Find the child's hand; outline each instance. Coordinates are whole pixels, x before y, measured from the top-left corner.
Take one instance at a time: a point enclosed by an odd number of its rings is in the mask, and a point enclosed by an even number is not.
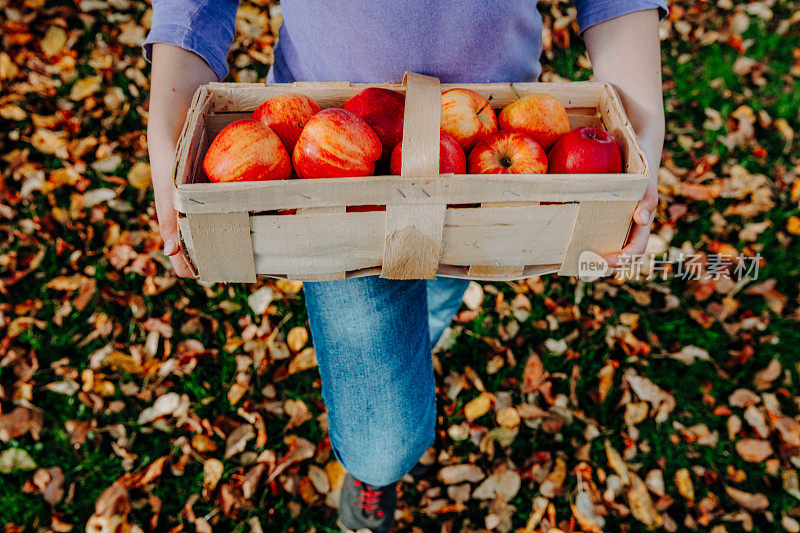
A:
[[[172,203],[172,188],[171,163],[168,167],[161,163],[166,160],[171,161],[175,156],[175,150],[164,150],[170,153],[161,154],[157,157],[153,157],[154,148],[150,147],[151,155],[155,202],[161,236],[164,242],[164,252],[169,258],[176,274],[181,277],[194,277],[193,273],[189,267],[180,251],[178,243],[177,214]]]
[[[651,229],[653,217],[658,203],[658,194],[656,181],[651,179],[643,199],[639,201],[634,211],[633,216],[634,225],[631,230],[628,240],[624,248],[620,252],[603,256],[609,265],[616,268],[620,266],[619,259],[620,255],[638,256],[644,253],[647,244]]]
[[[156,206],[161,235],[164,241],[164,252],[170,259],[176,274],[181,277],[195,277],[180,252],[177,224],[177,215],[172,202],[172,190],[173,184],[171,172],[176,154],[176,144],[194,93],[198,87],[210,81],[216,81],[216,75],[201,57],[191,52],[169,44],[157,43],[153,46],[153,64],[147,136]]]

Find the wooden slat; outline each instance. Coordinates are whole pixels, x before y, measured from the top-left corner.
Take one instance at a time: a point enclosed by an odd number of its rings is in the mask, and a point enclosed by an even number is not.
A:
[[[625,171],[629,173],[649,176],[648,164],[632,125],[626,115],[618,95],[611,85],[604,84],[599,107],[600,115],[605,128],[616,140],[623,151]]]
[[[251,112],[267,99],[280,94],[295,93],[304,94],[314,99],[322,108],[331,107],[339,107],[347,100],[367,87],[382,87],[405,93],[406,89],[402,84],[363,83],[341,84],[315,83],[274,84],[244,83],[231,84],[215,82],[205,85],[212,102],[215,112]],[[568,108],[597,107],[604,84],[599,82],[564,82],[542,83],[533,82],[512,84],[506,83],[468,84],[441,84],[442,91],[457,87],[468,88],[486,97],[492,95],[492,107],[501,108],[518,99],[517,92],[521,96],[540,94],[547,94],[556,97]]]
[[[603,255],[619,251],[624,244],[632,219],[633,211],[638,201],[616,202],[581,202],[568,247],[559,270],[559,275],[578,275],[578,262],[581,253],[587,250]]]
[[[296,274],[287,274],[287,278],[299,281],[325,281],[342,280],[346,279],[346,273],[343,269],[342,271],[322,274],[308,274],[307,271]],[[341,206],[335,207],[328,207],[312,208],[298,209],[296,214],[300,215],[309,214],[330,214],[337,213],[341,214],[346,212],[346,208]]]
[[[444,175],[428,179],[410,179],[397,176],[384,176],[361,178],[272,180],[263,182],[213,183],[183,185],[173,192],[173,201],[177,210],[184,213],[239,211],[251,211],[256,212],[275,209],[351,205],[413,204],[426,203],[435,204],[444,202],[449,204],[506,201],[568,202],[572,201],[599,200],[610,201],[642,198],[647,184],[647,176],[634,174],[568,175],[545,174],[541,175]]]
[[[251,216],[251,227],[256,269],[259,274],[273,274],[302,273],[306,275],[322,275],[381,266],[384,232],[385,212],[355,212],[351,213],[276,215]]]
[[[186,217],[179,217],[177,219],[177,223],[180,237],[179,242],[179,246],[186,262],[194,277],[198,276],[196,264],[196,257],[194,251],[194,245],[188,220]]]
[[[204,156],[205,148],[202,144],[206,141],[203,133],[205,129],[205,121],[211,105],[206,86],[201,86],[194,94],[190,110],[186,118],[178,141],[176,159],[173,169],[173,184],[177,186],[192,183],[197,167],[197,162]]]
[[[470,265],[466,275],[472,276],[476,276],[484,278],[495,276],[499,278],[504,278],[517,276],[521,276],[524,270],[525,265],[521,264],[517,266],[474,265]],[[512,204],[505,202],[483,202],[480,207],[508,207]],[[512,206],[521,207],[531,207],[539,205],[539,202],[515,202]]]
[[[523,265],[560,263],[565,252],[568,240],[578,209],[578,204],[559,204],[530,207],[492,207],[448,209],[445,223],[443,251],[440,264],[512,267]]]
[[[191,230],[197,269],[201,280],[213,282],[235,282],[254,283],[256,279],[252,240],[250,236],[250,216],[245,212],[227,213],[187,214],[186,218]]]

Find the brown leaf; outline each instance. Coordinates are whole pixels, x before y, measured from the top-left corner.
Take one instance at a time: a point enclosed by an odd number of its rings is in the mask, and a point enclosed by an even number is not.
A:
[[[152,183],[151,174],[151,169],[149,163],[138,161],[131,168],[128,173],[127,179],[129,184],[136,189],[141,190],[149,189]]]
[[[304,460],[314,456],[314,445],[306,439],[293,435],[289,435],[283,440],[289,447],[289,451],[280,459],[266,481],[268,483],[275,479],[281,472],[293,464]]]
[[[313,368],[317,366],[317,361],[314,347],[309,347],[304,349],[293,358],[288,367],[288,371],[289,375]]]
[[[733,392],[729,397],[728,402],[733,407],[746,407],[758,404],[761,400],[758,395],[748,389],[740,388]]]
[[[475,398],[467,403],[464,407],[464,412],[466,419],[470,422],[484,415],[490,410],[494,400],[494,395],[487,392],[482,392]]]
[[[736,442],[736,449],[738,454],[745,460],[749,462],[761,462],[767,459],[773,452],[771,444],[768,441],[756,439],[748,438]]]
[[[514,428],[519,425],[521,420],[519,412],[513,407],[508,406],[498,411],[496,417],[498,425],[505,428]]]
[[[100,496],[95,503],[95,512],[93,516],[100,517],[110,517],[114,516],[123,517],[127,516],[130,510],[130,504],[128,498],[128,489],[118,481],[109,486]],[[96,531],[106,531],[101,528]],[[88,524],[86,530],[91,531],[95,530],[88,530]]]
[[[601,403],[605,402],[607,396],[613,384],[613,380],[616,369],[618,365],[615,361],[607,360],[603,367],[598,373],[599,383],[599,398]]]
[[[567,469],[565,461],[561,457],[557,457],[553,469],[546,477],[540,486],[540,493],[547,498],[552,498],[560,494],[563,489],[563,485],[567,475]]]
[[[69,96],[70,99],[76,101],[83,100],[101,89],[102,75],[98,75],[94,76],[88,76],[77,81],[72,87]]]
[[[224,471],[224,466],[222,462],[214,458],[209,458],[204,461],[203,466],[203,481],[204,493],[207,497],[216,487],[221,478]]]
[[[26,407],[18,407],[9,413],[0,415],[0,441],[7,442],[12,439],[15,439],[29,432],[33,439],[38,441],[43,422],[42,415],[38,412]]]
[[[766,510],[769,506],[769,501],[765,495],[760,493],[753,494],[742,491],[733,487],[725,486],[725,489],[728,495],[737,503],[749,511],[754,512],[758,512]]]
[[[761,438],[767,438],[770,433],[769,427],[767,425],[766,416],[763,411],[751,405],[744,411],[744,418]]]
[[[655,528],[660,527],[663,523],[663,518],[656,510],[652,500],[644,482],[635,473],[630,473],[631,485],[627,495],[629,507],[633,516],[638,520],[650,528]]]
[[[665,496],[665,486],[663,476],[663,471],[659,469],[655,469],[648,472],[645,479],[645,484],[651,492],[658,496]]]
[[[197,433],[192,436],[191,440],[191,444],[194,449],[201,453],[213,452],[218,448],[217,444],[207,436],[200,433]]]
[[[308,408],[304,402],[300,400],[287,399],[284,403],[284,411],[290,415],[290,419],[283,431],[286,431],[301,425],[310,418],[310,414]]]
[[[478,499],[492,499],[498,497],[507,502],[514,498],[519,490],[521,485],[521,478],[519,474],[512,469],[503,466],[494,473],[484,480],[472,493],[472,497]]]
[[[308,476],[316,491],[324,495],[330,491],[330,482],[326,471],[316,465],[309,466]]]
[[[675,475],[675,483],[680,494],[689,502],[694,502],[695,494],[690,472],[687,468],[680,468]]]
[[[607,459],[609,464],[620,477],[624,485],[629,485],[631,481],[630,471],[618,451],[613,447],[607,438],[604,443]]]
[[[62,486],[65,479],[62,471],[60,467],[56,466],[48,469],[40,469],[35,472],[33,478],[33,482],[41,492],[44,499],[53,506],[57,503],[64,497],[64,491]]]
[[[782,366],[780,362],[776,357],[770,361],[767,367],[756,373],[754,379],[754,383],[757,389],[761,390],[769,388],[772,384],[782,373]]]
[[[655,412],[654,419],[656,423],[661,423],[665,421],[676,405],[675,398],[648,379],[642,376],[638,376],[633,369],[628,369],[625,373],[625,378],[638,397],[651,404],[652,408]]]
[[[63,291],[73,291],[81,288],[84,284],[89,282],[90,278],[78,274],[68,276],[60,276],[52,279],[46,284],[47,288]]]
[[[605,524],[605,519],[596,512],[590,493],[583,489],[583,483],[579,483],[579,488],[575,498],[575,503],[570,505],[573,515],[584,533],[603,533],[603,528]]]
[[[523,375],[522,393],[527,394],[535,392],[539,389],[546,380],[548,375],[544,368],[541,360],[536,352],[531,352],[525,364]]]
[[[131,476],[125,483],[128,488],[138,488],[146,485],[152,482],[161,476],[166,460],[170,457],[167,455],[159,458],[152,462],[144,471],[139,474]]]
[[[477,482],[483,480],[485,476],[482,470],[477,465],[471,464],[459,464],[444,467],[440,469],[437,475],[438,479],[443,483],[447,485],[459,484],[466,481],[473,482]]]
[[[289,331],[286,338],[287,345],[294,352],[298,352],[305,346],[309,339],[309,335],[307,329],[301,326],[296,326]]]
[[[648,412],[648,404],[645,402],[634,402],[626,404],[626,406],[624,417],[625,423],[629,426],[634,426],[646,419]]]
[[[243,424],[232,431],[226,440],[226,448],[224,456],[227,459],[244,451],[248,442],[256,436],[254,427],[250,424]]]

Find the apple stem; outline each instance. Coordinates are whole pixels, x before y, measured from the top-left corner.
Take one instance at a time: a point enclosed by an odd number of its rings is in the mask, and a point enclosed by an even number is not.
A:
[[[518,100],[519,98],[520,100],[521,96],[514,84],[515,83],[510,83],[510,86],[516,95]]]
[[[478,115],[488,106],[493,98],[493,95],[489,95],[488,100],[487,98],[487,103],[482,106],[476,113]]]

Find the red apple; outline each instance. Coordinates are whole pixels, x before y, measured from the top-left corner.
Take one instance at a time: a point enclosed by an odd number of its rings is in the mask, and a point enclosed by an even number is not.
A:
[[[320,106],[311,98],[301,94],[290,93],[274,97],[262,103],[252,114],[251,119],[262,122],[273,129],[278,135],[286,148],[287,152],[291,154],[302,130],[309,119],[320,110]]]
[[[382,157],[388,158],[393,148],[402,140],[405,96],[396,91],[380,88],[367,88],[347,101],[341,108],[357,115],[366,121],[374,130],[380,139],[382,146]]]
[[[203,162],[203,169],[211,182],[226,182],[268,180],[289,178],[291,174],[291,164],[289,155],[277,134],[269,127],[255,120],[243,119],[232,123],[223,128],[214,139],[206,152]]]
[[[466,173],[466,157],[462,148],[452,136],[444,132],[440,132],[440,146],[439,169],[440,174],[445,174],[449,173],[458,174],[462,174]],[[402,149],[402,142],[397,144],[391,154],[390,167],[391,174],[397,175],[401,175]]]
[[[300,178],[325,178],[365,176],[373,175],[375,163],[381,155],[382,147],[378,135],[365,121],[353,113],[343,109],[331,108],[323,110],[316,114],[308,121],[296,143],[292,157],[295,171]]]
[[[547,172],[548,163],[545,151],[539,143],[526,135],[516,132],[501,131],[477,143],[468,157],[468,168],[470,174],[542,174]]]
[[[623,166],[620,148],[614,138],[606,131],[600,128],[584,127],[579,127],[565,134],[554,144],[548,155],[551,173],[619,173],[623,171]]]
[[[462,148],[466,151],[470,150],[478,141],[490,135],[498,130],[496,115],[488,100],[479,94],[469,89],[455,88],[444,92],[442,96],[441,119],[441,130],[453,136]]]
[[[518,131],[531,137],[542,145],[545,149],[549,149],[560,136],[570,130],[570,126],[565,107],[557,98],[547,95],[531,95],[523,97],[508,105],[500,112],[498,117],[500,129],[508,131]]]

